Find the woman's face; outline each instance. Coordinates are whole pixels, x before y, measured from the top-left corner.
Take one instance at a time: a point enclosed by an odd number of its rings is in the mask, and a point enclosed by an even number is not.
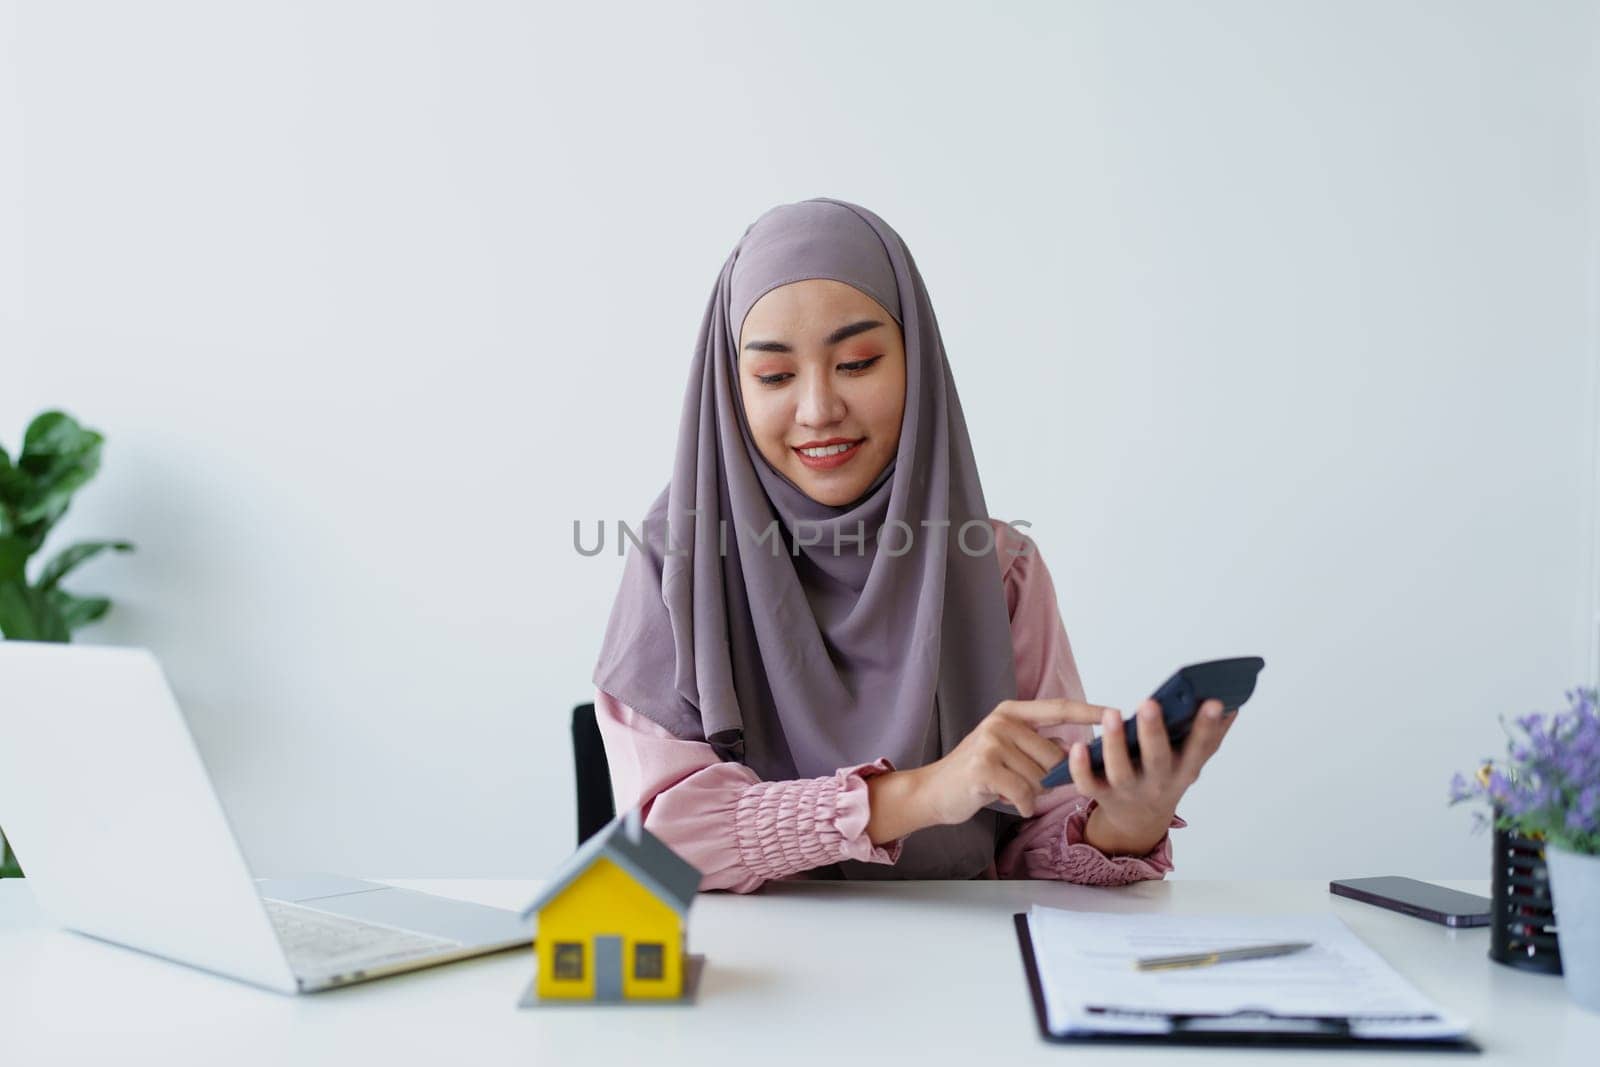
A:
[[[807,279],[775,288],[762,296],[750,309],[741,327],[738,362],[740,391],[752,435],[763,458],[810,497],[823,504],[840,507],[857,499],[896,456],[905,401],[906,363],[901,330],[892,315],[860,289],[831,279]]]

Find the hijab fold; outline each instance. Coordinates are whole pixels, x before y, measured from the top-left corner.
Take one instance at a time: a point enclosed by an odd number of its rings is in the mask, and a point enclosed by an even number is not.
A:
[[[817,198],[770,208],[748,227],[719,273],[702,321],[684,397],[671,478],[649,508],[627,560],[593,675],[595,685],[682,738],[709,742],[723,759],[741,760],[765,780],[819,777],[884,756],[898,769],[913,769],[943,757],[1002,700],[1016,697],[1009,615],[973,452],[933,309],[918,269],[900,236],[873,212],[841,200]],[[813,277],[843,281],[874,299],[902,328],[907,364],[904,414],[896,456],[856,500],[839,507],[816,502],[763,458],[751,435],[739,388],[738,339],[748,309],[772,288]],[[984,808],[964,824],[926,828],[909,835],[894,866],[847,860],[819,873],[851,878],[971,878],[993,859],[1008,814]]]

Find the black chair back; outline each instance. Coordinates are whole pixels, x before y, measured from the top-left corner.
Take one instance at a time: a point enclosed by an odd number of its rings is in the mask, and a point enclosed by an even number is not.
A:
[[[615,809],[608,763],[597,721],[593,702],[575,705],[571,721],[577,800],[577,841],[579,845],[615,818]]]

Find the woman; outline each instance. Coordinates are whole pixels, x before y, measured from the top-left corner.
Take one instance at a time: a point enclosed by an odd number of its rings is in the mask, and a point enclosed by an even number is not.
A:
[[[644,825],[703,872],[702,888],[747,892],[774,878],[1048,878],[1104,885],[1161,877],[1171,868],[1168,828],[1183,826],[1175,805],[1231,724],[1209,700],[1181,753],[1171,752],[1154,700],[1138,708],[1141,767],[1131,766],[1116,709],[1087,705],[1048,571],[1030,537],[989,517],[957,394],[923,280],[901,238],[870,210],[819,197],[770,209],[749,226],[723,267],[703,320],[684,403],[671,480],[650,508],[630,554],[595,671],[596,707],[619,809],[641,806]],[[1086,749],[1095,721],[1105,725],[1106,777],[1092,773]],[[1041,791],[1038,780],[1068,752],[1073,784]]]

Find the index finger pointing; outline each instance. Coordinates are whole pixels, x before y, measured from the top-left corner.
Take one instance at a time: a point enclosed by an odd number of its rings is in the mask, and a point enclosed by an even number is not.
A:
[[[1106,710],[1116,711],[1120,719],[1120,713],[1117,709],[1061,698],[1045,698],[1047,699],[1007,701],[1002,707],[1017,719],[1035,726],[1043,726],[1067,723],[1094,725],[1100,723]]]

